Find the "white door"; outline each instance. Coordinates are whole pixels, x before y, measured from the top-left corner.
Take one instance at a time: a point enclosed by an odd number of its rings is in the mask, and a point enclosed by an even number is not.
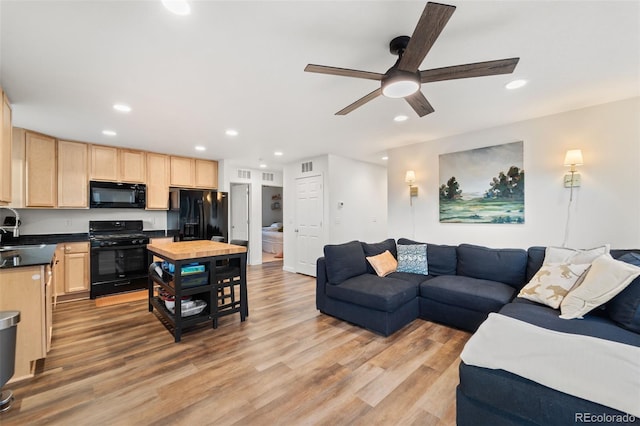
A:
[[[231,184],[230,198],[231,214],[231,225],[230,240],[249,240],[249,184]]]
[[[296,272],[312,276],[316,275],[316,260],[323,255],[322,221],[323,217],[323,199],[322,176],[314,176],[296,179],[296,224],[294,229],[296,236]]]

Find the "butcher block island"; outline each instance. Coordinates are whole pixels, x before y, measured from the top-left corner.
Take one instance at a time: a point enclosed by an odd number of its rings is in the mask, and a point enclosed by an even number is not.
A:
[[[219,317],[239,313],[241,322],[248,316],[246,265],[247,248],[243,246],[205,240],[197,240],[154,244],[149,244],[147,248],[149,257],[149,311],[154,312],[173,334],[175,342],[180,342],[183,329],[203,322],[212,321],[212,328],[217,328]]]

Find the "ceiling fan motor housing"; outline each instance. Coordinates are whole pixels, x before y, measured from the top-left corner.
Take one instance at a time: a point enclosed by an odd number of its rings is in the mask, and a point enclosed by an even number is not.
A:
[[[389,47],[390,53],[394,55],[401,56],[404,51],[409,43],[410,37],[405,35],[406,36],[400,36],[396,37],[389,42]]]

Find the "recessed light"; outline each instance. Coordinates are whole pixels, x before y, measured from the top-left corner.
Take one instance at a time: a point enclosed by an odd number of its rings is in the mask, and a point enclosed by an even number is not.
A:
[[[261,168],[266,168],[267,166],[267,165],[263,163],[258,166]]]
[[[527,84],[527,81],[522,79],[517,79],[519,80],[514,80],[505,85],[505,88],[511,90],[523,87],[524,86]]]
[[[386,161],[386,159],[387,161],[389,157],[388,156],[385,156],[381,157],[381,159]]]
[[[238,131],[234,129],[227,129],[225,132],[226,135],[229,136],[236,136],[238,135]]]
[[[183,16],[190,14],[190,7],[186,0],[162,0],[162,4],[171,12],[175,14]]]
[[[195,146],[195,150],[200,151],[205,151],[206,149],[206,147],[202,146],[198,145],[200,146]]]
[[[398,122],[402,122],[408,120],[408,116],[404,115],[399,115],[395,117],[394,116],[394,121]]]
[[[114,104],[113,107],[117,111],[126,113],[131,112],[131,107],[125,104]]]
[[[103,135],[110,136],[115,136],[118,134],[115,131],[111,130],[103,130],[102,133]]]
[[[275,151],[274,154],[276,156],[282,156],[283,154],[283,152],[279,151]]]

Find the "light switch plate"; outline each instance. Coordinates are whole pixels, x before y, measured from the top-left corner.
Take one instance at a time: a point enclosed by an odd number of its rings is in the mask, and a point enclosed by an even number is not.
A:
[[[580,187],[581,185],[581,177],[579,173],[574,173],[573,176],[573,183],[572,180],[572,174],[569,173],[564,176],[564,186],[565,188],[576,187]]]

